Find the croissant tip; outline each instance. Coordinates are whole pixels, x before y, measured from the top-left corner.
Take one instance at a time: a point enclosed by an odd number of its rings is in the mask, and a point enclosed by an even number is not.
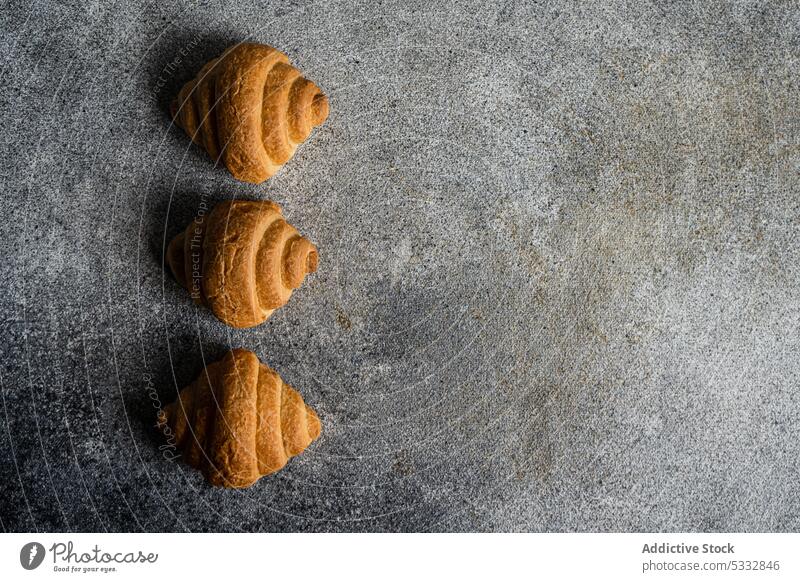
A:
[[[249,360],[254,360],[258,362],[257,356],[252,352],[243,348],[235,348],[228,351],[227,357],[232,358],[234,362],[243,362]]]
[[[309,252],[307,259],[307,273],[315,273],[318,267],[319,259],[318,250],[314,249]]]
[[[315,125],[319,125],[325,121],[329,114],[329,101],[326,95],[321,92],[314,96],[312,104],[315,120]]]
[[[160,409],[157,414],[157,426],[161,431],[167,425],[169,420],[168,416],[167,409]]]
[[[207,480],[212,486],[217,487],[233,489],[244,489],[249,487],[255,483],[258,479],[249,478],[238,476],[226,476],[216,470],[206,476]]]
[[[320,420],[318,416],[314,410],[307,406],[308,416],[308,429],[310,438],[312,442],[317,439],[320,435],[322,431],[322,425]]]

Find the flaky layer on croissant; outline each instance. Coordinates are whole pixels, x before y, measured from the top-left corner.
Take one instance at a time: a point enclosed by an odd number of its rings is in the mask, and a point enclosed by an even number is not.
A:
[[[268,201],[237,200],[223,202],[216,206],[207,217],[198,218],[172,240],[167,249],[166,260],[177,281],[188,290],[198,303],[208,306],[221,321],[236,328],[252,327],[265,321],[275,309],[287,303],[294,289],[299,287],[307,274],[315,272],[318,264],[318,251],[314,245],[285,220],[278,205]]]
[[[183,128],[193,141],[204,148],[215,161],[221,158],[235,178],[252,183],[260,183],[272,176],[293,156],[298,145],[307,139],[313,128],[324,122],[329,112],[328,99],[314,83],[308,80],[290,64],[287,55],[269,46],[252,43],[242,43],[229,48],[218,58],[207,63],[194,79],[186,83],[172,105],[172,115],[176,124]]]
[[[277,373],[259,361],[254,353],[241,349],[229,351],[222,360],[208,365],[196,380],[180,392],[178,399],[159,413],[158,423],[168,440],[182,451],[187,463],[202,471],[212,485],[239,488],[249,486],[263,476],[276,472],[284,467],[290,458],[303,452],[321,433],[321,421],[298,392],[283,382]]]

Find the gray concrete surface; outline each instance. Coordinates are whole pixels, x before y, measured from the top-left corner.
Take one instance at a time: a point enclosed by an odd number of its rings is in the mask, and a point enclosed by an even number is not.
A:
[[[0,311],[2,330],[0,438],[0,526],[13,531],[355,530],[670,531],[678,530],[797,531],[800,527],[798,348],[800,185],[800,10],[796,2],[391,2],[205,2],[173,7],[142,0],[127,3],[5,2],[2,11],[3,212]],[[251,349],[299,389],[325,422],[322,439],[284,471],[242,492],[212,489],[195,470],[161,452],[152,399],[167,402],[211,360],[233,345]],[[237,183],[170,125],[166,106],[182,83],[230,44],[249,38],[279,47],[331,96],[331,116],[276,177],[260,187]],[[234,197],[272,199],[321,250],[321,268],[269,322],[253,330],[230,330],[194,304],[162,268],[162,244],[195,216],[200,204]]]

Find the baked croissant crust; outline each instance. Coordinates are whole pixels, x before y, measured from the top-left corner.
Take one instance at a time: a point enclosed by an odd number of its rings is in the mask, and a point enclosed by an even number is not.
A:
[[[329,101],[317,85],[307,79],[291,65],[286,55],[272,47],[253,43],[241,43],[229,48],[218,58],[207,63],[195,78],[185,84],[172,104],[171,111],[174,122],[184,130],[194,142],[203,147],[214,160],[221,159],[234,177],[245,182],[260,183],[272,176],[293,156],[298,145],[307,139],[313,128],[323,123],[329,114]]]
[[[181,391],[177,400],[159,412],[158,424],[170,442],[182,451],[187,462],[204,473],[212,485],[237,488],[248,487],[263,476],[277,472],[285,466],[289,459],[303,452],[321,433],[321,421],[298,392],[283,382],[278,374],[260,361],[254,353],[240,348],[227,353],[223,359],[208,365],[195,381]]]
[[[232,327],[241,328],[251,327],[264,322],[274,310],[286,304],[294,290],[302,284],[306,274],[315,272],[318,264],[318,251],[314,245],[285,220],[278,205],[268,201],[237,200],[219,203],[207,216],[197,218],[170,242],[165,259],[177,281],[188,290],[198,303],[208,306],[219,319]]]

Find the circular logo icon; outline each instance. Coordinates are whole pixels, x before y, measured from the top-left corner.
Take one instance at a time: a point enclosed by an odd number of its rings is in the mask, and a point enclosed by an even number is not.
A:
[[[37,542],[30,542],[23,546],[20,552],[20,562],[23,568],[27,570],[32,570],[38,567],[43,562],[45,555],[45,549],[43,545]]]

